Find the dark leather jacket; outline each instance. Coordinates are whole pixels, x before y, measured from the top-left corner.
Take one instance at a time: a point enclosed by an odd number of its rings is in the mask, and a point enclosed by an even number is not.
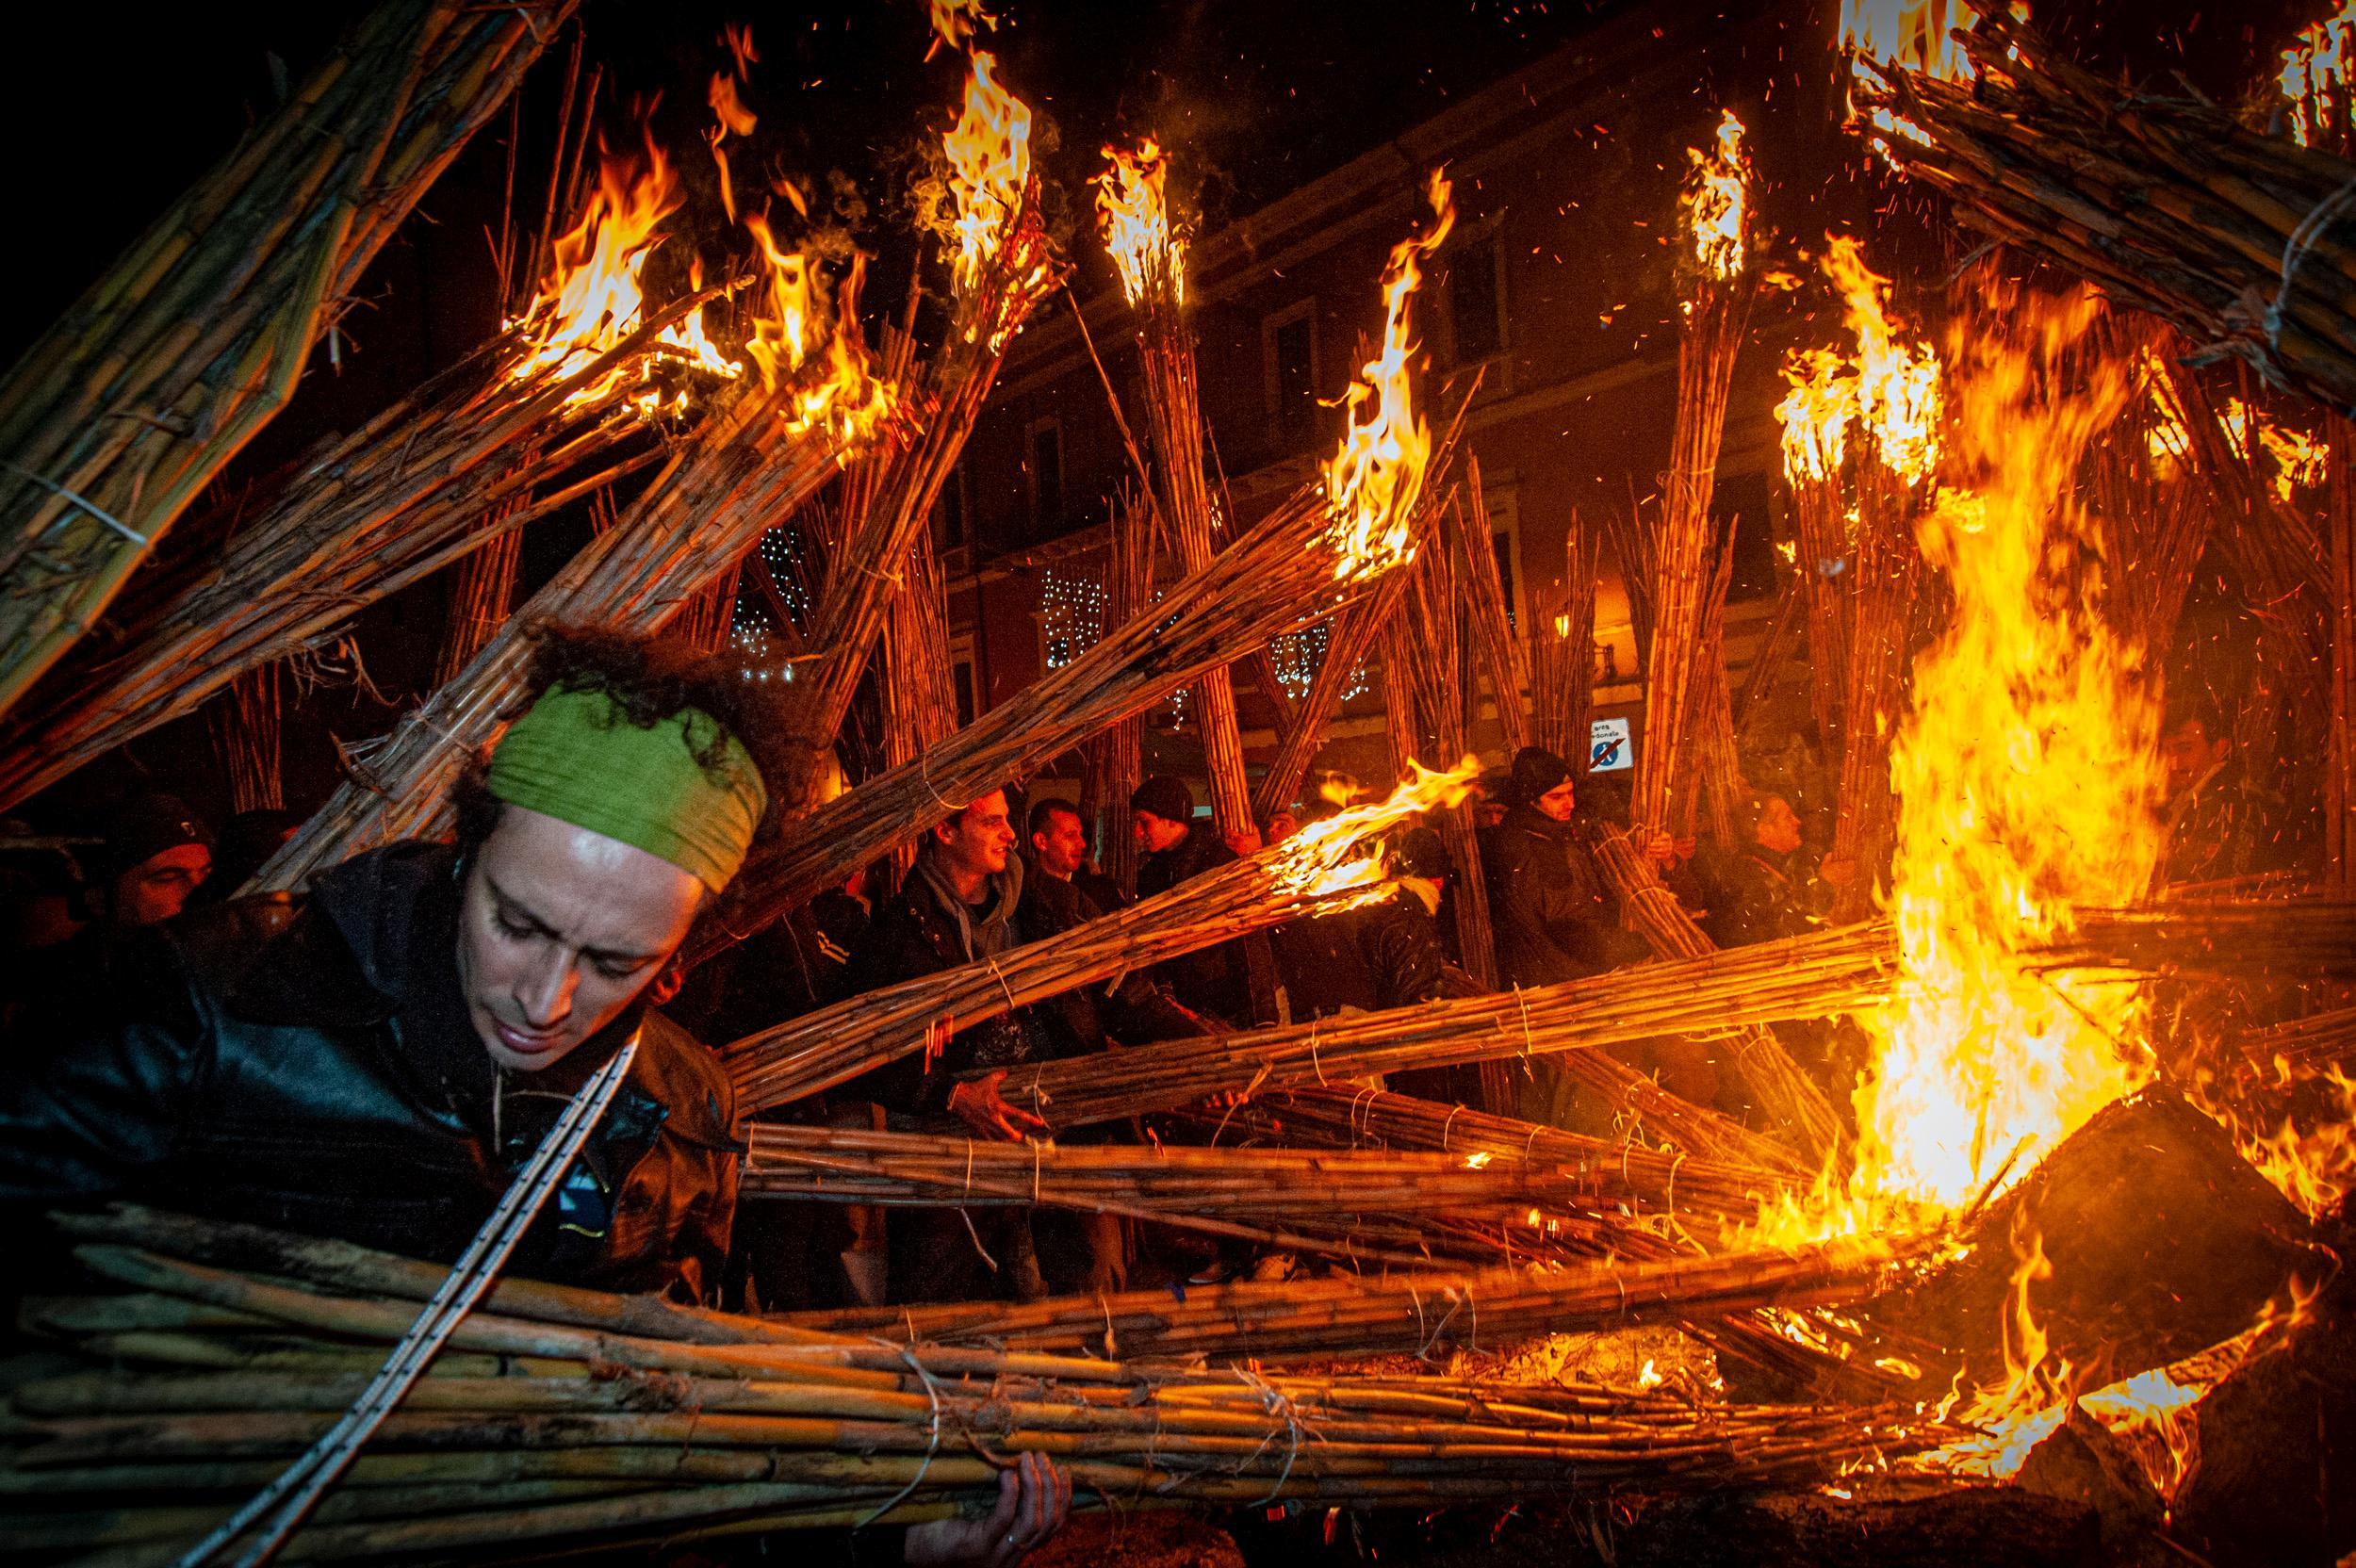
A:
[[[1253,1022],[1250,972],[1240,941],[1227,941],[1172,959],[1159,967],[1159,976],[1175,997],[1188,1008],[1235,1027],[1248,1027]],[[1238,858],[1209,823],[1189,823],[1186,837],[1169,849],[1144,855],[1137,874],[1137,898],[1143,901]]]
[[[643,1022],[640,1047],[626,1082],[510,1265],[515,1274],[594,1287],[702,1298],[725,1256],[737,1181],[732,1086],[707,1051],[660,1016],[634,1008],[543,1074],[499,1074],[467,1021],[454,960],[459,890],[450,849],[407,842],[363,855],[321,875],[309,898],[253,897],[192,913],[153,932],[105,1019],[45,1050],[0,1088],[0,1200],[13,1228],[40,1208],[121,1197],[448,1262],[462,1252],[577,1087]]]

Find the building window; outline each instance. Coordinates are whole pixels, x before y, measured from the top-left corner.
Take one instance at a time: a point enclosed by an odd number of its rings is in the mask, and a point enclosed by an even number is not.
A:
[[[1448,264],[1447,295],[1454,362],[1460,365],[1472,364],[1502,352],[1506,343],[1500,246],[1497,231],[1464,237]]]
[[[950,668],[958,726],[962,727],[971,726],[976,718],[976,689],[973,648],[972,633],[953,634],[950,644]]]
[[[1064,457],[1060,421],[1051,418],[1035,421],[1029,429],[1027,462],[1033,525],[1041,536],[1051,536],[1060,530],[1064,515]]]
[[[1317,434],[1317,336],[1314,301],[1304,301],[1263,321],[1267,393],[1273,438],[1280,450],[1288,452],[1312,444]]]
[[[967,542],[970,529],[970,501],[966,466],[961,460],[951,470],[942,486],[938,505],[941,546],[945,550],[959,548]]]
[[[1491,530],[1491,545],[1510,624],[1518,631],[1521,590],[1518,569],[1518,486],[1483,484],[1483,498]]]

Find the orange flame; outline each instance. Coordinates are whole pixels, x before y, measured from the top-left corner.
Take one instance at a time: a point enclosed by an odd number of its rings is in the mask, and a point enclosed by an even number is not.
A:
[[[1828,350],[1795,350],[1788,356],[1782,372],[1792,390],[1775,410],[1782,431],[1782,451],[1786,477],[1793,485],[1837,478],[1843,461],[1848,426],[1859,417],[1857,383],[1840,355]]]
[[[2288,106],[2289,130],[2301,147],[2347,128],[2347,106],[2352,88],[2356,88],[2356,0],[2344,0],[2337,14],[2304,28],[2282,55],[2277,84]]]
[[[1411,777],[1399,785],[1386,799],[1347,808],[1333,816],[1302,825],[1275,846],[1262,852],[1270,884],[1276,890],[1299,897],[1320,897],[1358,891],[1364,895],[1340,906],[1374,902],[1384,895],[1383,856],[1370,839],[1431,808],[1461,803],[1478,782],[1481,770],[1478,759],[1467,755],[1453,771],[1432,772],[1410,761]]]
[[[1108,144],[1102,150],[1109,167],[1092,182],[1099,187],[1098,204],[1100,227],[1131,304],[1141,305],[1165,299],[1179,305],[1185,301],[1184,239],[1169,221],[1165,192],[1169,158],[1150,137],[1132,155]]]
[[[955,223],[958,248],[953,270],[959,289],[973,290],[1013,230],[1024,204],[1030,176],[1029,139],[1032,115],[1025,105],[997,85],[993,75],[995,61],[988,52],[973,51],[960,119],[943,139],[950,166],[949,183],[957,210]]]
[[[995,30],[999,20],[976,0],[930,0],[930,22],[936,40],[934,47],[944,46],[961,51],[983,29]]]
[[[790,370],[799,368],[809,351],[814,310],[810,271],[803,254],[779,250],[764,215],[747,215],[743,223],[761,248],[767,283],[768,310],[755,319],[745,351],[758,367],[765,386],[774,390]]]
[[[1869,75],[1859,61],[1871,58],[1952,82],[1969,81],[1974,72],[1971,58],[1952,36],[1954,25],[1971,19],[1962,0],[1841,0],[1841,45],[1851,53],[1852,89]],[[1867,117],[1876,142],[1901,136],[1919,141],[1922,139],[1919,129],[1885,106],[1874,106]],[[1853,94],[1849,111],[1854,119],[1856,108]]]
[[[1729,109],[1723,112],[1712,150],[1688,149],[1693,167],[1684,200],[1684,215],[1693,241],[1695,259],[1703,273],[1722,281],[1734,279],[1742,270],[1746,256],[1746,215],[1749,163],[1742,139],[1744,127]]]
[[[1343,396],[1347,428],[1338,451],[1326,467],[1324,487],[1334,518],[1326,537],[1336,557],[1335,578],[1344,582],[1361,580],[1414,560],[1415,547],[1410,526],[1430,454],[1430,430],[1412,401],[1409,362],[1415,347],[1408,333],[1408,305],[1421,280],[1421,265],[1444,241],[1455,220],[1448,181],[1436,170],[1430,178],[1428,196],[1437,219],[1428,232],[1394,246],[1382,281],[1387,317],[1380,350]]]
[[[1827,276],[1845,300],[1844,323],[1857,337],[1857,419],[1887,467],[1911,484],[1930,477],[1939,457],[1941,390],[1939,358],[1926,344],[1906,344],[1896,339],[1883,305],[1889,282],[1865,266],[1861,244],[1852,237],[1833,237],[1823,264]]]

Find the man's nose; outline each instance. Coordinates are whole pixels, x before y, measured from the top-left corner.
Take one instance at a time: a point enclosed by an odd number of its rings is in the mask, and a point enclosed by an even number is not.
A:
[[[564,954],[552,952],[525,975],[515,995],[524,1010],[526,1025],[534,1030],[547,1030],[569,1016],[577,977],[577,969]]]

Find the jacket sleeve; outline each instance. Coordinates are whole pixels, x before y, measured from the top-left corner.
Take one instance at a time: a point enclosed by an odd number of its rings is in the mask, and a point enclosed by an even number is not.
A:
[[[158,932],[138,945],[123,969],[139,982],[87,1031],[61,1041],[14,1041],[21,1059],[0,1082],[0,1205],[28,1209],[57,1202],[104,1199],[123,1190],[141,1171],[169,1159],[209,1079],[216,1045],[209,1009],[197,996],[176,949]]]
[[[1426,922],[1386,910],[1382,918],[1369,921],[1364,929],[1366,961],[1375,978],[1377,998],[1383,1007],[1397,1007],[1429,1000],[1443,993],[1447,956],[1437,939],[1436,930]]]
[[[1215,1031],[1197,1014],[1181,1004],[1164,987],[1146,974],[1133,973],[1123,976],[1105,999],[1104,1015],[1107,1035],[1118,1043],[1133,1045],[1209,1035]]]

